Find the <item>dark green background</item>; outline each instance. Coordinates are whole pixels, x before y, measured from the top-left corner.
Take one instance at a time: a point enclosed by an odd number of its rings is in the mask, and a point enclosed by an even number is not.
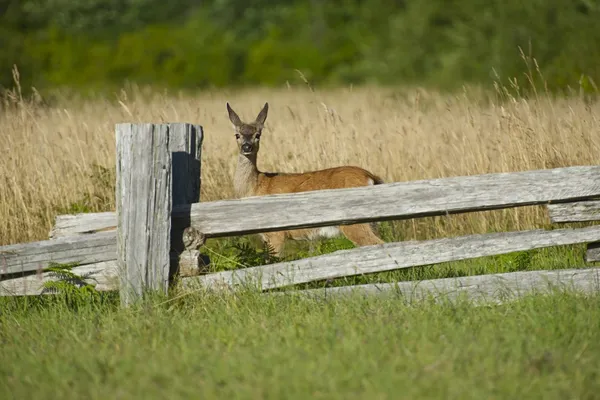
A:
[[[314,85],[321,85],[375,82],[383,84],[415,83],[453,89],[465,83],[492,84],[496,79],[505,84],[514,76],[524,83],[524,72],[536,68],[521,57],[520,50],[536,59],[550,90],[567,88],[593,90],[600,82],[600,0],[307,0],[217,0],[213,1],[167,0],[0,0],[0,86],[12,87],[12,65],[18,65],[23,87],[51,88],[67,86],[79,89],[96,89],[122,85],[127,81],[174,88],[193,88],[258,85],[277,85],[301,82],[299,71]]]

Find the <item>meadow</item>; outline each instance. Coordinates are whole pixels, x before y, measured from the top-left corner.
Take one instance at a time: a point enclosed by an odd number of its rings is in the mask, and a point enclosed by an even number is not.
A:
[[[527,98],[518,95],[518,86],[487,91],[474,87],[465,87],[462,92],[451,94],[416,88],[350,87],[317,91],[309,85],[269,89],[204,91],[200,93],[170,92],[132,86],[110,94],[83,97],[60,92],[23,98],[17,84],[14,90],[3,95],[4,105],[0,115],[4,150],[0,165],[0,245],[46,239],[57,214],[114,210],[115,124],[121,122],[188,122],[202,124],[205,134],[202,157],[202,201],[231,198],[233,177],[237,160],[237,148],[225,106],[228,100],[244,120],[253,119],[266,101],[270,107],[258,162],[261,170],[295,172],[349,164],[365,167],[389,182],[454,176],[595,164],[600,145],[599,105],[583,96],[560,98],[537,92]],[[526,207],[515,209],[380,224],[380,231],[385,240],[427,239],[474,233],[547,227],[548,219],[543,207]],[[268,261],[268,257],[249,251],[261,247],[254,236],[227,240],[211,240],[207,247],[216,269],[226,269]],[[289,243],[289,258],[353,247],[345,238],[316,243]],[[581,246],[562,249],[562,263],[581,263]],[[556,249],[529,253],[541,255],[550,265],[556,258]],[[499,273],[507,268],[495,268]]]
[[[201,292],[181,298],[151,298],[129,310],[119,309],[115,293],[78,297],[0,299],[0,397],[5,398],[139,398],[307,398],[515,398],[594,398],[599,389],[600,297],[560,292],[547,296],[532,296],[507,305],[477,306],[468,302],[410,304],[397,297],[319,300],[262,296],[252,292],[222,297]],[[600,145],[600,106],[585,96],[562,98],[543,92],[524,98],[503,87],[490,92],[471,86],[454,95],[420,88],[351,87],[322,90],[306,87],[173,93],[132,86],[108,95],[84,97],[60,92],[24,98],[17,87],[3,94],[0,115],[3,150],[0,161],[0,245],[46,239],[57,214],[114,210],[115,122],[190,122],[204,126],[201,201],[231,198],[237,150],[225,106],[228,101],[245,121],[254,118],[267,100],[271,106],[259,154],[259,168],[269,171],[304,171],[349,163],[367,168],[389,182],[462,175],[596,164]],[[542,207],[524,208],[386,223],[379,226],[385,240],[427,239],[475,233],[548,227],[548,218]],[[381,280],[415,279],[520,270],[582,267],[584,246],[570,246],[341,280],[336,284]],[[218,270],[266,262],[254,237],[209,240],[206,249]],[[290,245],[291,258],[353,247],[346,240]]]
[[[103,399],[110,398],[121,399],[283,399],[479,399],[484,398],[507,399],[596,399],[600,388],[600,297],[558,293],[546,297],[532,296],[510,304],[477,308],[467,302],[407,304],[399,298],[350,298],[324,301],[287,297],[274,299],[251,293],[241,293],[234,298],[227,296],[196,295],[169,302],[155,299],[128,310],[118,309],[118,301],[77,302],[58,299],[18,301],[3,299],[0,317],[0,341],[2,348],[0,367],[0,397],[4,399]]]

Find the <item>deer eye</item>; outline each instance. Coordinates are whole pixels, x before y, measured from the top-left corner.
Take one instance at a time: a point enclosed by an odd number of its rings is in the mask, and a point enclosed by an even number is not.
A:
[[[261,133],[257,133],[255,137],[256,140],[259,140],[261,136]]]
[[[236,139],[239,139],[240,138],[240,134],[236,133],[235,135]]]

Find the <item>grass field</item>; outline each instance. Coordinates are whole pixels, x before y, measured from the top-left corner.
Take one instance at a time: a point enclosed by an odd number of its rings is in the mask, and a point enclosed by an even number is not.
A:
[[[407,304],[398,298],[356,298],[322,301],[305,299],[261,297],[250,292],[234,297],[193,296],[167,303],[154,300],[130,310],[120,310],[110,298],[96,304],[62,301],[20,301],[1,299],[0,330],[2,357],[0,364],[0,399],[107,399],[181,399],[303,399],[307,398],[328,399],[502,399],[595,399],[600,390],[600,296],[580,297],[566,292],[544,297],[530,297],[507,305],[477,308],[461,300],[451,304]]]
[[[114,210],[114,123],[180,121],[202,124],[205,130],[202,160],[202,201],[232,197],[232,178],[236,164],[236,145],[225,107],[228,100],[245,120],[254,118],[264,103],[269,102],[270,110],[259,156],[259,168],[269,171],[304,171],[346,164],[362,166],[381,176],[389,182],[483,173],[515,171],[596,163],[600,145],[600,106],[581,97],[555,99],[544,93],[527,99],[513,96],[504,88],[491,93],[471,87],[458,94],[443,94],[425,90],[368,87],[315,90],[306,87],[208,92],[197,94],[173,94],[132,87],[111,96],[81,98],[56,94],[48,99],[23,99],[18,89],[4,95],[1,130],[6,149],[0,163],[0,245],[46,239],[56,214],[64,213]],[[428,239],[463,234],[547,227],[548,219],[542,206],[386,223],[380,225],[384,240]],[[223,240],[209,240],[206,250],[214,261],[214,271],[267,262],[262,254],[239,250],[260,246],[255,236]],[[500,272],[513,267],[504,265],[494,269],[496,262],[489,259],[483,264],[461,263],[436,269],[441,277],[489,269]],[[538,253],[552,255],[544,264],[580,264],[581,247]],[[318,253],[353,247],[346,239],[337,239],[311,245]],[[289,258],[306,257],[310,246],[305,243],[289,243]],[[495,258],[502,263],[507,257]]]
[[[248,292],[232,297],[218,297],[200,293],[177,299],[150,299],[132,310],[120,310],[114,292],[89,301],[81,298],[0,299],[0,399],[43,398],[345,398],[595,398],[600,388],[600,297],[560,293],[546,297],[534,296],[505,305],[477,307],[464,301],[456,304],[406,304],[399,298],[317,300],[267,297]],[[202,201],[232,197],[232,177],[236,163],[236,146],[224,104],[229,101],[244,119],[254,118],[266,100],[271,105],[259,156],[259,168],[271,171],[303,171],[345,164],[364,166],[389,182],[494,172],[596,164],[600,147],[600,106],[583,98],[555,99],[546,94],[527,99],[510,96],[503,88],[492,94],[470,88],[454,96],[420,89],[363,88],[314,91],[307,88],[262,89],[251,91],[172,94],[133,88],[105,97],[83,99],[59,94],[49,98],[22,99],[18,89],[4,94],[0,128],[4,146],[0,161],[0,245],[46,239],[56,214],[114,210],[114,124],[120,122],[193,122],[205,128],[202,162]],[[335,285],[393,280],[408,280],[524,270],[583,267],[584,246],[567,246],[338,280]],[[548,219],[542,207],[523,208],[380,224],[384,240],[426,239],[475,233],[548,227]],[[218,271],[270,262],[254,236],[209,241],[205,249]],[[331,251],[353,247],[345,238],[313,243],[290,244],[292,259]]]

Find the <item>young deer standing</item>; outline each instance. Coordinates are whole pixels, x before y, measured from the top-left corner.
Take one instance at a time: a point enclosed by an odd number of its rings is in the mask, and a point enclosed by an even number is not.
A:
[[[257,196],[318,190],[346,188],[382,184],[382,179],[364,169],[353,166],[344,166],[303,173],[268,173],[259,171],[257,167],[257,154],[259,150],[260,139],[268,111],[268,103],[266,103],[254,122],[244,123],[227,102],[229,118],[234,128],[239,151],[237,168],[234,179],[234,190],[237,197]],[[265,233],[261,234],[262,240],[268,242],[278,256],[282,254],[283,245],[286,238],[297,240],[315,239],[319,237],[333,237],[338,236],[342,233],[357,246],[373,245],[385,243],[374,233],[372,224],[366,223],[360,224],[344,225],[337,227],[327,227],[291,230]]]

